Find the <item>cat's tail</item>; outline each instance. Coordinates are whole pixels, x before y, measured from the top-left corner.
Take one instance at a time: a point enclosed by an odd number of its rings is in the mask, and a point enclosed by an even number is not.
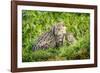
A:
[[[34,51],[38,49],[37,46],[38,45],[33,45],[32,50]]]

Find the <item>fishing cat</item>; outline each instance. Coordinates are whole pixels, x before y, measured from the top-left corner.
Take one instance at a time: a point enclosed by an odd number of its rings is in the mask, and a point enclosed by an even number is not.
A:
[[[57,48],[61,46],[62,44],[63,46],[64,40],[64,36],[66,33],[66,28],[63,23],[59,22],[61,23],[58,23],[52,27],[49,31],[45,33],[41,36],[39,37],[35,45],[34,44],[32,49],[34,50],[41,49],[53,48]]]

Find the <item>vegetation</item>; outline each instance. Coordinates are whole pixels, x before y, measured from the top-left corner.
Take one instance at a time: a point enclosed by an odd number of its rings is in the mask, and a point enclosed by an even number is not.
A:
[[[89,26],[90,22],[90,15],[87,13],[79,13],[63,12],[55,12],[39,11],[27,10],[23,10],[22,13],[22,61],[25,62],[43,61],[53,61],[58,60],[56,61],[61,60],[72,60],[89,59],[90,57],[90,36],[89,32],[90,28],[89,29],[90,25]],[[75,43],[73,44],[68,44],[64,43],[64,46],[60,47],[59,49],[53,48],[49,48],[46,50],[42,50],[32,51],[32,46],[36,41],[41,34],[47,31],[51,28],[51,26],[60,21],[63,21],[64,22],[66,27],[67,27],[67,30],[65,31],[68,31],[74,34],[75,38],[77,39]]]

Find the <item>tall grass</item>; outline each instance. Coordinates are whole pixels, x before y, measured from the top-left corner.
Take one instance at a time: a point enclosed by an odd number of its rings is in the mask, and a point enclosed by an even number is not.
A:
[[[27,10],[23,10],[22,13],[22,61],[25,62],[43,61],[47,61],[64,60],[74,60],[79,59],[77,60],[84,59],[89,59],[90,57],[90,32],[89,34],[90,27],[89,29],[90,25],[89,26],[90,22],[90,15],[87,13],[78,13],[62,12],[53,12],[39,11]],[[74,37],[76,38],[76,42],[73,44],[66,44],[67,42],[67,40],[64,44],[64,46],[62,46],[58,49],[54,48],[49,48],[46,50],[42,50],[32,51],[32,46],[36,41],[41,34],[47,32],[51,27],[53,25],[58,22],[62,20],[67,28],[66,32],[67,31],[73,33]]]

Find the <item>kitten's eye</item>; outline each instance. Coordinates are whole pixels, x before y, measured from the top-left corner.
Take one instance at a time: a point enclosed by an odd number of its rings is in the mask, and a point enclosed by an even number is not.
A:
[[[60,28],[57,29],[60,30]]]

